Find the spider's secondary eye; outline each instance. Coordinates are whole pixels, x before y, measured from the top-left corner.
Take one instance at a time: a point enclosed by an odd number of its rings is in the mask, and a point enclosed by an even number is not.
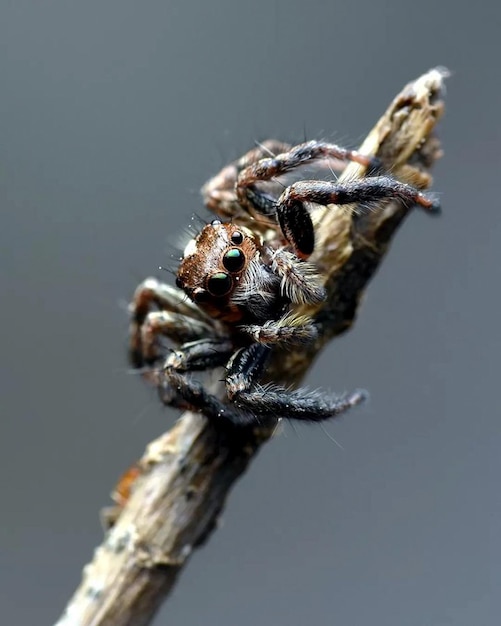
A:
[[[210,277],[207,282],[207,288],[211,295],[218,297],[224,296],[230,292],[232,288],[233,282],[230,276],[223,272],[217,272]]]
[[[242,233],[238,231],[236,231],[232,234],[231,239],[232,243],[236,245],[239,245],[243,243],[244,237]]]
[[[220,225],[222,223],[221,220],[217,219],[215,219],[211,221],[211,225],[214,226]]]
[[[245,263],[245,256],[243,252],[238,248],[232,248],[225,253],[223,257],[223,264],[225,268],[231,272],[236,272],[240,271],[243,267]]]
[[[194,292],[193,294],[193,298],[196,303],[201,303],[206,302],[209,298],[209,293],[203,289],[199,289],[199,290]]]
[[[181,289],[183,289],[184,285],[184,284],[180,278],[178,276],[175,281],[176,286]]]

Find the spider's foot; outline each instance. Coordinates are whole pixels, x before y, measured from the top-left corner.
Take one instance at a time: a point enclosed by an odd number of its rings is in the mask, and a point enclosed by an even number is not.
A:
[[[346,400],[347,404],[351,407],[356,406],[365,402],[369,399],[370,395],[367,390],[361,389],[357,389],[347,395]]]
[[[425,210],[432,215],[439,215],[441,212],[441,205],[439,199],[435,195],[419,193],[415,201]]]

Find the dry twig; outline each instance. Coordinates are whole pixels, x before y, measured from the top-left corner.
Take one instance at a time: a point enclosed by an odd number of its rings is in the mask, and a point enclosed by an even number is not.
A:
[[[229,490],[259,449],[273,435],[273,426],[250,431],[246,430],[232,436],[216,431],[208,421],[197,415],[186,413],[171,430],[149,445],[136,470],[130,496],[116,509],[114,523],[83,572],[82,581],[57,626],[139,626],[148,624],[174,584],[179,573],[195,548],[205,541],[214,529]],[[394,201],[381,210],[359,215],[355,211],[320,209],[316,213],[319,227],[314,259],[325,277],[329,299],[315,310],[309,309],[322,329],[317,342],[306,350],[289,351],[276,358],[269,376],[276,382],[291,385],[299,382],[319,351],[331,338],[347,330],[354,321],[361,296],[384,256],[392,237],[409,212],[409,208]],[[447,72],[436,68],[407,85],[395,99],[363,143],[361,153],[378,155],[386,168],[399,179],[425,189],[431,184],[429,168],[440,155],[440,146],[432,131],[443,110],[443,82]],[[364,175],[363,167],[351,164],[341,176],[352,178]]]

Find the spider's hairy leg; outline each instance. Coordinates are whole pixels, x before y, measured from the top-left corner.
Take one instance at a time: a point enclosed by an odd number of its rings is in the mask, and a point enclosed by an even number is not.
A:
[[[260,142],[237,160],[237,173],[238,173],[247,167],[259,161],[264,158],[273,157],[277,155],[288,151],[292,148],[291,144],[274,139],[268,139]]]
[[[341,395],[333,395],[318,391],[311,391],[303,389],[289,390],[278,387],[257,385],[246,392],[240,392],[234,402],[238,408],[249,411],[257,418],[268,418],[273,417],[312,422],[324,421],[340,415],[366,400],[368,394],[363,390],[356,390],[350,393]]]
[[[204,363],[204,368],[220,365],[225,357],[228,362],[228,354],[219,356],[215,354],[213,345],[207,344],[204,350],[203,341],[197,347],[183,346],[187,353],[191,351],[192,355],[187,355],[185,364],[181,362],[184,358],[181,350],[167,359],[166,366],[161,375],[158,386],[160,398],[164,404],[183,409],[195,410],[203,414],[215,424],[238,426],[248,426],[259,422],[251,411],[241,410],[233,405],[222,402],[214,395],[207,391],[203,385],[187,376],[178,369],[188,365],[188,360],[201,365],[204,359],[213,360],[210,364]],[[236,353],[230,360],[227,369],[233,371],[233,363],[237,363],[235,367],[233,385],[238,385],[238,377],[244,368],[246,381],[243,386],[247,386],[247,381],[260,375],[264,368],[270,351],[266,347],[255,344],[250,348],[244,349]],[[237,358],[242,352],[244,356],[245,368],[241,367],[242,358]]]
[[[145,360],[142,344],[142,328],[149,314],[156,310],[169,312],[195,320],[199,326],[203,323],[206,327],[210,327],[214,324],[202,311],[187,299],[184,292],[159,281],[155,278],[147,278],[137,288],[129,307],[131,319],[129,333],[129,354],[131,363],[136,367],[141,367]],[[169,335],[169,328],[168,324],[161,330],[151,329],[154,335],[162,334]],[[161,325],[161,320],[153,318],[152,323],[153,327]],[[189,319],[184,322],[185,328],[189,327]],[[191,330],[195,331],[194,325]],[[144,333],[148,334],[147,328]]]
[[[188,378],[174,369],[165,370],[165,378],[160,383],[158,387],[160,398],[163,403],[170,406],[184,410],[190,410],[202,413],[206,417],[216,423],[225,421],[234,424],[245,424],[247,420],[245,415],[240,413],[229,405],[224,403],[214,395],[207,391],[201,383],[192,380]]]
[[[283,233],[286,238],[293,247],[298,256],[305,258],[313,252],[314,246],[314,227],[308,209],[304,204],[313,203],[324,205],[341,205],[355,203],[377,207],[381,201],[395,199],[411,205],[416,204],[433,214],[440,212],[440,204],[436,199],[407,184],[401,182],[390,176],[374,176],[341,183],[326,181],[301,181],[293,184],[287,188],[279,198],[276,208],[278,220]]]
[[[137,348],[132,354],[131,359],[136,365],[141,359],[141,363],[153,364],[161,355],[159,341],[161,337],[167,338],[177,345],[198,340],[204,337],[215,336],[214,328],[207,322],[185,315],[164,310],[150,311],[139,328],[140,340],[140,358],[137,353]]]
[[[204,338],[192,342],[186,343],[177,350],[173,350],[166,360],[164,369],[173,369],[178,372],[201,371],[211,369],[225,365],[235,350],[233,343],[229,339],[213,338]]]
[[[232,341],[221,339],[202,339],[199,341],[185,344],[178,350],[172,352],[166,360],[163,370],[158,374],[158,388],[160,399],[164,404],[182,409],[194,410],[203,414],[217,423],[224,420],[233,423],[245,423],[245,418],[205,389],[202,384],[189,378],[186,374],[192,371],[203,371],[225,365],[235,350]]]
[[[281,418],[315,422],[323,421],[337,416],[364,401],[367,395],[365,391],[359,390],[340,396],[302,389],[290,390],[276,386],[262,386],[254,383],[265,367],[269,351],[263,346],[256,343],[237,353],[230,363],[226,383],[228,396],[236,407],[252,416],[258,422],[262,419]]]
[[[290,150],[291,145],[271,138],[260,143],[237,160],[224,167],[219,173],[207,181],[202,188],[201,192],[205,206],[215,214],[225,219],[231,219],[243,212],[235,192],[236,181],[241,170],[264,158],[271,157]]]
[[[184,291],[170,286],[152,277],[143,281],[136,289],[131,303],[129,309],[133,320],[140,324],[153,306],[161,310],[166,310],[196,318],[206,320],[207,316],[194,304],[188,300]]]
[[[298,145],[285,152],[273,157],[262,159],[242,170],[238,176],[236,186],[237,197],[241,205],[252,214],[256,213],[269,217],[274,217],[276,212],[276,198],[272,195],[263,190],[258,188],[257,184],[281,176],[298,168],[319,159],[333,159],[356,162],[372,170],[380,169],[380,161],[375,157],[364,155],[354,150],[349,150],[330,143],[315,141],[310,141]]]
[[[239,326],[239,330],[250,336],[256,342],[266,345],[270,345],[294,346],[308,344],[317,339],[318,335],[318,329],[307,316],[296,316],[288,314],[278,320],[270,320],[261,325],[255,324],[251,324]]]
[[[325,300],[326,296],[326,291],[319,278],[317,268],[312,264],[299,259],[296,255],[283,248],[280,248],[271,254],[271,267],[274,273],[278,275],[281,279],[281,288],[283,295],[287,296],[291,302],[298,304],[318,304]]]

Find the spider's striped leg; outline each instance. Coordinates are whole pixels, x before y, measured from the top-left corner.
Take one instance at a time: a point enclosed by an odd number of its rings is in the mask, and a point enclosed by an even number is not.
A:
[[[129,354],[131,363],[136,367],[140,367],[145,363],[153,363],[160,355],[158,349],[158,338],[163,337],[171,339],[175,344],[179,344],[195,340],[204,336],[215,336],[217,332],[213,321],[209,318],[195,305],[188,300],[184,292],[163,283],[154,278],[148,278],[139,285],[136,290],[129,308],[131,319],[129,333]]]

